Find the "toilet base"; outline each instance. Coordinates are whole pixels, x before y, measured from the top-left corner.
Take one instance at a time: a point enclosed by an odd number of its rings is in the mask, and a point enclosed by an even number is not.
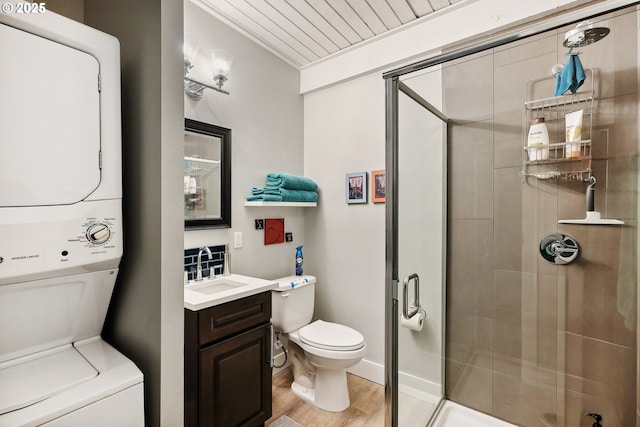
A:
[[[340,412],[346,409],[350,406],[350,402],[347,385],[346,371],[342,369],[338,370],[329,370],[320,368],[316,368],[315,377],[315,388],[305,387],[294,380],[291,386],[293,393],[304,400],[321,409],[333,412]]]

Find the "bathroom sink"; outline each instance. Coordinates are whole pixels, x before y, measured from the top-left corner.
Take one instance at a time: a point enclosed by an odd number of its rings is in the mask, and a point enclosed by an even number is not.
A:
[[[234,289],[239,287],[248,286],[248,284],[241,282],[228,280],[224,278],[216,278],[214,279],[206,280],[185,286],[185,289],[188,289],[205,294],[212,294],[229,290]]]
[[[184,307],[190,310],[195,311],[243,298],[276,288],[278,284],[277,282],[236,274],[232,274],[228,276],[220,276],[210,279],[206,278],[198,282],[192,281],[184,286]]]

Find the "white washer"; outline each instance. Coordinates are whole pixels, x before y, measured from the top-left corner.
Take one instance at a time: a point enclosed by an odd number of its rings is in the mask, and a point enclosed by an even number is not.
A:
[[[12,13],[0,13],[0,148],[0,426],[111,427],[144,427],[143,375],[134,363],[104,341],[100,336],[116,279],[122,252],[122,209],[119,42],[115,38],[48,11],[41,13],[18,13],[17,6],[33,12],[38,4],[12,3],[16,10]]]

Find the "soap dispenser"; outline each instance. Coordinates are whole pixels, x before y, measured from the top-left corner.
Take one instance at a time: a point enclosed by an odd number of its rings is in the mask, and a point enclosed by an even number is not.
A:
[[[229,246],[227,243],[225,246],[225,251],[223,257],[223,276],[228,276],[231,274],[230,271],[230,261]]]

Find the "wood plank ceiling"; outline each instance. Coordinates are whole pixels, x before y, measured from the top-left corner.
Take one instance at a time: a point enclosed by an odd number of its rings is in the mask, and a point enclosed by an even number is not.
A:
[[[220,17],[266,46],[293,65],[301,67],[411,22],[463,0],[198,0],[205,8],[210,10],[214,16]]]

